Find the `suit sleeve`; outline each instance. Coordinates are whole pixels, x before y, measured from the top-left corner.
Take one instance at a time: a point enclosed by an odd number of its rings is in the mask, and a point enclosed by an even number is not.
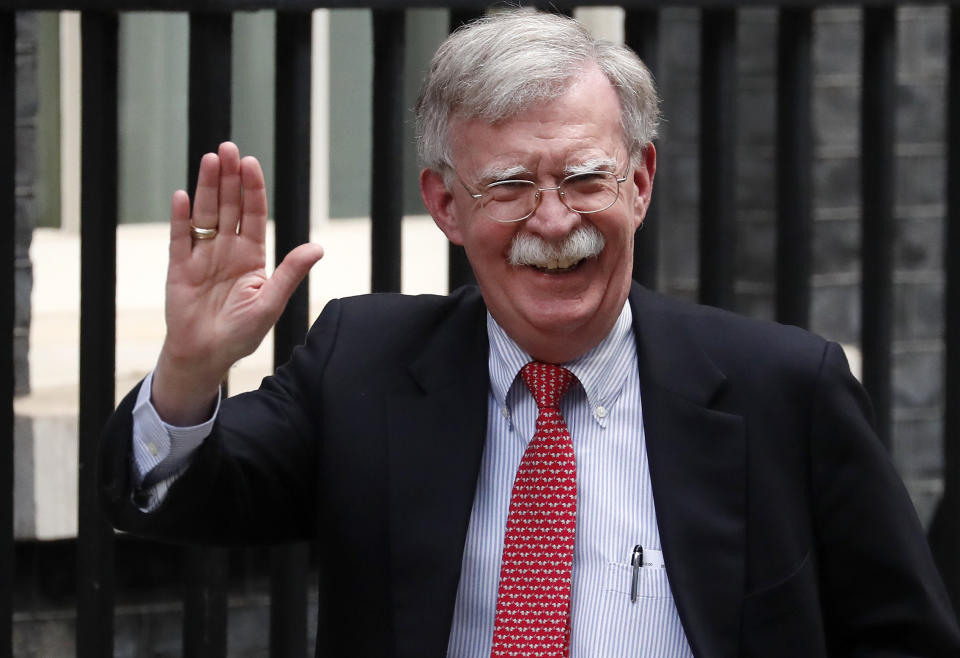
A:
[[[291,360],[265,379],[258,390],[224,400],[212,432],[195,452],[189,467],[176,482],[159,508],[149,513],[142,512],[133,500],[134,489],[130,471],[132,443],[132,411],[138,387],[126,396],[108,422],[102,438],[99,461],[102,505],[115,528],[164,541],[230,546],[305,540],[313,537],[316,502],[317,444],[322,423],[321,406],[317,396],[339,329],[339,303],[329,303],[309,333],[305,344],[295,350]]]
[[[821,595],[832,656],[903,656],[960,657],[960,636],[951,606],[934,563],[910,498],[871,425],[872,411],[863,389],[850,373],[840,347],[830,343],[825,351],[811,409],[810,428],[812,485],[815,503],[814,520],[817,529]]]

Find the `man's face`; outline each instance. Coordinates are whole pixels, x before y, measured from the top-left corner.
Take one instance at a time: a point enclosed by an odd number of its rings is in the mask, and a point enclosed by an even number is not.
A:
[[[477,200],[458,182],[447,190],[440,174],[426,169],[421,175],[421,188],[426,205],[450,241],[464,246],[486,303],[494,318],[518,344],[535,358],[555,362],[569,361],[595,346],[610,331],[630,289],[634,237],[648,206],[655,167],[655,151],[650,145],[639,167],[632,167],[622,133],[619,102],[613,87],[596,67],[587,68],[563,96],[493,125],[481,120],[452,119],[450,128],[456,174],[475,193],[491,183],[505,178],[532,180],[542,187],[555,187],[568,175],[588,169],[608,170],[628,179],[620,185],[619,198],[608,210],[582,215],[564,206],[556,191],[544,191],[535,213],[522,222],[503,224],[489,219]],[[605,243],[599,252],[568,267],[555,267],[559,263],[510,264],[510,254],[514,241],[522,236],[554,246],[585,227],[595,227]]]

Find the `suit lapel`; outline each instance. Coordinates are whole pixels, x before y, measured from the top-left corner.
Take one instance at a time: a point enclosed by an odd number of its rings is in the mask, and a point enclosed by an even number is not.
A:
[[[743,418],[717,410],[714,405],[722,396],[726,378],[689,334],[690,318],[682,319],[674,303],[634,286],[630,298],[636,333],[645,435],[659,530],[672,592],[689,642],[697,657],[738,655],[740,616],[744,580],[746,455]],[[682,313],[689,315],[689,306]]]
[[[388,399],[388,477],[390,533],[389,559],[394,613],[394,632],[398,656],[445,655],[461,567],[463,547],[474,496],[485,435],[489,381],[484,307],[479,301],[448,316],[437,329],[424,350],[410,367],[411,388]]]

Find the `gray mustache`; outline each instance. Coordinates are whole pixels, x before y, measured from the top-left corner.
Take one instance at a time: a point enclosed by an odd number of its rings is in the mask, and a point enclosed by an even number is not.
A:
[[[584,259],[598,256],[605,246],[605,238],[595,226],[588,224],[580,226],[559,243],[549,243],[538,236],[524,233],[520,233],[515,236],[511,245],[508,261],[511,265],[530,265],[544,267],[555,266],[559,262],[573,263]]]

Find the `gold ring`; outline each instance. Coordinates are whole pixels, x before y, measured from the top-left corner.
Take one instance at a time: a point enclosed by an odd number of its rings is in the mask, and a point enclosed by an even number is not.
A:
[[[191,236],[197,240],[207,240],[212,239],[216,236],[218,232],[217,228],[204,228],[196,227],[191,222],[190,230]]]

